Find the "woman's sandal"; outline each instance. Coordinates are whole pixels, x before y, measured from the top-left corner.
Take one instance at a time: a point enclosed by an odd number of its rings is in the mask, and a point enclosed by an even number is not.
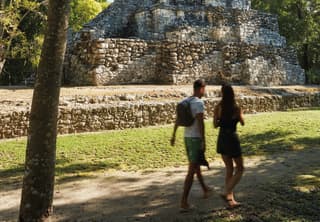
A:
[[[232,200],[228,200],[228,205],[227,209],[231,209],[229,210],[235,209],[241,207],[241,203],[236,202],[238,203],[231,205],[230,206],[230,201],[234,201]]]
[[[241,203],[239,203],[231,205],[230,202],[233,202],[233,199],[227,199],[226,195],[222,194],[220,194],[220,197],[226,202],[228,206],[227,209],[233,209],[237,208],[241,206]]]
[[[187,213],[192,211],[195,210],[195,206],[193,205],[189,205],[186,207],[180,207],[180,208],[179,212],[182,213]]]

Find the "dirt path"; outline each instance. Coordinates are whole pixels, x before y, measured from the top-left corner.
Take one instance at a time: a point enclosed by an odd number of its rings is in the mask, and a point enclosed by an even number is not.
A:
[[[219,210],[225,205],[218,195],[221,191],[223,183],[223,166],[221,160],[218,159],[212,163],[213,169],[209,171],[204,169],[205,179],[209,186],[213,187],[214,191],[210,198],[206,200],[202,199],[201,189],[197,182],[193,186],[190,197],[190,202],[197,207],[192,213],[179,213],[179,201],[183,184],[184,177],[186,173],[186,167],[169,168],[146,172],[110,172],[98,175],[93,178],[83,179],[77,179],[61,182],[56,185],[54,204],[54,221],[98,221],[117,222],[140,221],[162,221],[166,222],[175,221],[196,221],[202,215],[210,214],[213,209]],[[259,198],[260,187],[272,181],[276,183],[287,177],[294,178],[302,173],[306,166],[320,168],[319,164],[320,148],[278,154],[262,157],[245,158],[246,172],[241,183],[237,189],[237,198],[244,203],[256,202]],[[6,188],[6,191],[0,191],[0,221],[15,221],[18,211],[20,194],[21,190],[12,188]]]

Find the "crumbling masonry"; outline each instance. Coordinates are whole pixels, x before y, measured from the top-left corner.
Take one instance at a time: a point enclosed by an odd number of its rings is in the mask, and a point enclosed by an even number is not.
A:
[[[277,16],[250,9],[250,0],[116,0],[106,10],[101,13],[74,36],[73,40],[69,42],[66,58],[65,71],[65,80],[73,85],[145,84],[183,84],[192,82],[195,78],[203,78],[211,84],[217,84],[226,81],[236,84],[265,85],[303,84],[305,80],[304,70],[299,66],[295,49],[286,46],[286,39],[279,34]]]

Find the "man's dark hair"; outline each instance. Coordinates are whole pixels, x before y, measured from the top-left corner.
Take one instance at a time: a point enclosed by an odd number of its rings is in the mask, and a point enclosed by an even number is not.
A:
[[[194,90],[200,89],[202,87],[206,86],[205,81],[206,80],[200,79],[199,79],[195,81],[193,85]]]

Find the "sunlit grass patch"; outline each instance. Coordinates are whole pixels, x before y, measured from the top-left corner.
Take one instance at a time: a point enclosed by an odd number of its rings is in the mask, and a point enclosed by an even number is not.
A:
[[[308,193],[318,190],[320,190],[320,169],[316,170],[314,170],[310,172],[307,173],[309,174],[302,174],[297,176],[295,181],[296,185],[293,187],[298,191]]]
[[[172,125],[169,126],[153,127],[138,129],[125,129],[127,130],[74,135],[59,136],[57,146],[56,175],[61,176],[71,174],[89,174],[92,172],[96,172],[108,170],[142,170],[185,165],[187,162],[183,140],[183,128],[178,129],[176,147],[171,147],[169,143],[172,132]],[[245,116],[246,124],[244,127],[238,126],[241,143],[245,156],[250,155],[265,155],[265,154],[310,148],[320,147],[320,110],[309,110],[307,111],[283,112],[267,113]],[[19,139],[14,141],[4,141],[0,142],[0,180],[22,174],[25,155],[26,139]],[[213,129],[212,122],[210,118],[206,123],[207,149],[207,158],[211,161],[216,155],[216,145],[218,129]]]

